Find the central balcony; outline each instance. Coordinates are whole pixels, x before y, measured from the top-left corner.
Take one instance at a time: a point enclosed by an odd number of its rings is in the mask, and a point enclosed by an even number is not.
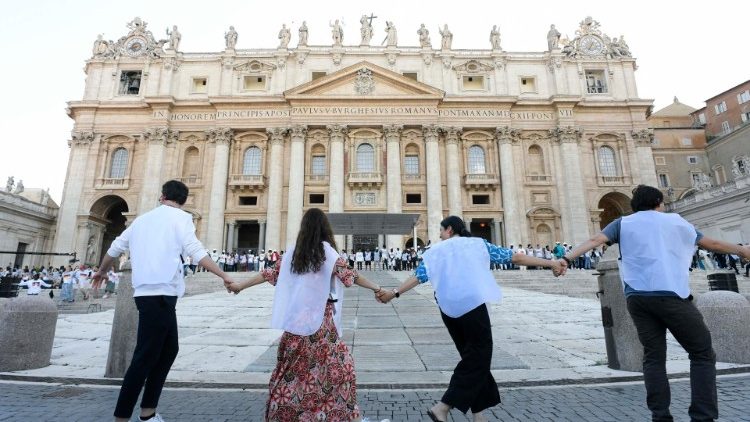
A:
[[[350,172],[348,175],[347,181],[350,187],[379,187],[383,184],[383,179],[381,173],[377,172]]]
[[[128,189],[129,185],[129,178],[100,178],[96,180],[96,189],[108,189],[112,190],[121,189]]]
[[[477,174],[466,174],[464,177],[464,184],[467,189],[474,190],[485,190],[494,189],[498,187],[499,183],[499,179],[497,175],[493,174],[484,174],[481,173]]]
[[[234,174],[229,176],[229,187],[234,191],[263,191],[266,187],[266,177],[262,175]]]
[[[625,176],[603,176],[599,175],[598,178],[598,185],[624,185],[630,183]]]

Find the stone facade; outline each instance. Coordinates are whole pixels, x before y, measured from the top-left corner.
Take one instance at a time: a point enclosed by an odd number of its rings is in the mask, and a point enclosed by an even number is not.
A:
[[[391,23],[387,47],[372,46],[363,38],[358,45],[348,45],[335,35],[331,46],[307,46],[307,23],[299,46],[289,49],[285,37],[277,49],[242,49],[236,46],[237,34],[227,33],[227,49],[214,53],[191,53],[162,48],[139,18],[131,23],[131,32],[115,43],[100,44],[86,64],[86,88],[82,100],[69,102],[69,116],[75,121],[69,166],[58,227],[57,248],[82,248],[92,236],[99,240],[98,257],[129,220],[155,207],[160,184],[173,177],[184,181],[192,190],[185,209],[194,214],[198,235],[209,249],[283,249],[295,238],[301,215],[310,206],[333,212],[419,213],[418,242],[437,241],[439,220],[450,213],[463,215],[475,233],[502,244],[580,242],[612,218],[626,211],[631,189],[639,183],[656,184],[651,145],[652,137],[645,114],[652,101],[639,98],[634,77],[636,64],[625,44],[602,33],[597,22],[589,18],[582,21],[574,39],[543,53],[514,53],[499,49],[499,39],[486,49],[452,50],[449,43],[441,43],[440,48],[399,46]],[[347,249],[383,241],[355,236],[346,238]],[[387,236],[388,247],[402,247],[411,236]]]
[[[0,190],[0,251],[9,252],[50,252],[53,244],[58,206],[50,198],[48,192],[40,189],[25,189],[21,188]],[[45,256],[25,255],[9,253],[0,253],[0,263],[3,267],[16,265],[22,267],[45,266],[56,259]],[[74,250],[56,251],[66,253]]]

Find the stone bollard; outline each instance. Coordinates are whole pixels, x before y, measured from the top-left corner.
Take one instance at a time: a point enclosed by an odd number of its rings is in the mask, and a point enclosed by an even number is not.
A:
[[[716,360],[721,362],[750,364],[750,303],[740,294],[730,291],[710,291],[700,295],[696,298],[695,305],[700,311],[711,333],[713,347],[716,354]]]
[[[130,263],[128,260],[121,268],[122,273],[117,288],[117,298],[110,339],[108,358],[104,376],[108,378],[122,378],[126,371],[131,361],[135,347],[137,338],[138,313],[133,296],[133,289],[131,280],[132,274]]]
[[[56,304],[46,296],[23,296],[12,299],[5,299],[0,302],[0,371],[13,371],[33,369],[49,366],[55,334],[58,312]]]
[[[643,372],[643,349],[638,337],[636,329],[627,309],[627,305],[623,290],[618,267],[619,245],[610,246],[600,260],[596,268],[599,274],[598,279],[599,290],[598,295],[601,303],[602,319],[605,336],[605,342],[609,368],[635,372]]]

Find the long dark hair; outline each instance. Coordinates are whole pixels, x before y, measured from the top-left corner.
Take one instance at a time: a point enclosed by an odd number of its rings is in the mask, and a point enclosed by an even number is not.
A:
[[[303,215],[299,232],[291,264],[291,269],[294,274],[302,274],[319,271],[326,258],[325,251],[322,242],[326,241],[336,250],[338,251],[330,224],[324,212],[317,208],[311,208]]]
[[[445,229],[451,227],[454,233],[462,237],[472,237],[472,235],[461,218],[457,216],[449,216],[441,221],[440,225]]]

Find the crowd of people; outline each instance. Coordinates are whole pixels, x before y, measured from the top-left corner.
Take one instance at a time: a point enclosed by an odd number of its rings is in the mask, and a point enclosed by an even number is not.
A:
[[[10,277],[19,280],[18,287],[26,287],[27,295],[40,295],[43,288],[60,290],[60,301],[64,303],[73,303],[80,294],[82,300],[87,301],[93,297],[98,299],[102,290],[101,297],[105,299],[115,294],[117,284],[119,280],[119,274],[112,269],[107,273],[107,277],[101,280],[92,280],[93,275],[97,272],[99,268],[84,265],[52,267],[15,267],[9,266],[0,269],[0,277]],[[49,296],[54,299],[54,293],[50,289]]]

